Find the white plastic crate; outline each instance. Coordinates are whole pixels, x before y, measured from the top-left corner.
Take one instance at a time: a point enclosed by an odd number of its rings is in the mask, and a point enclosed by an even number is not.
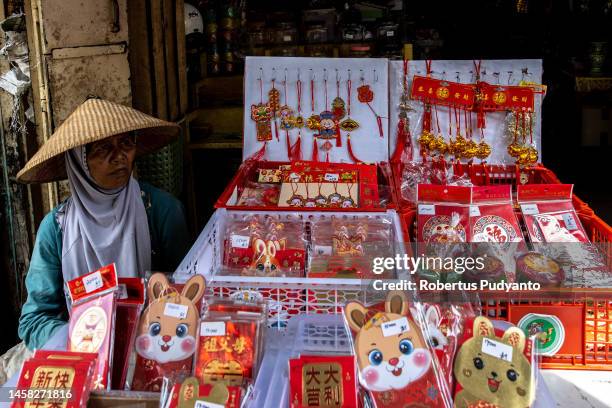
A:
[[[343,305],[350,300],[358,300],[365,302],[365,289],[371,280],[355,279],[267,277],[229,276],[219,274],[222,263],[225,237],[226,221],[233,217],[243,217],[250,214],[279,216],[281,220],[317,220],[335,217],[344,219],[373,218],[384,218],[390,220],[394,230],[394,253],[404,254],[404,239],[397,213],[391,210],[379,213],[363,212],[348,213],[294,212],[234,211],[219,208],[214,213],[191,249],[175,272],[174,277],[177,282],[186,281],[192,274],[201,274],[205,276],[209,292],[220,297],[261,299],[268,302],[269,310],[269,326],[281,328],[285,326],[290,318],[297,315],[318,313],[335,314],[340,313]]]

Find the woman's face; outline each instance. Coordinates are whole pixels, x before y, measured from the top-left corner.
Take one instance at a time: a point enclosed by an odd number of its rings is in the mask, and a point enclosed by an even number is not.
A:
[[[128,182],[133,169],[133,164],[136,152],[136,144],[135,135],[131,134],[119,134],[90,144],[86,146],[87,156],[87,164],[91,175],[98,186],[105,189],[116,189],[125,186]]]

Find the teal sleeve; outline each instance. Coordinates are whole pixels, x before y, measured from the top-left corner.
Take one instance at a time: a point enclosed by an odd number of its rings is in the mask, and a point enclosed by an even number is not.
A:
[[[58,328],[65,324],[67,320],[67,313],[63,285],[63,278],[61,268],[61,232],[54,218],[54,213],[50,212],[43,220],[40,225],[25,282],[28,295],[26,303],[23,305],[20,319],[18,333],[20,338],[25,341],[26,345],[30,350],[42,347]]]
[[[165,200],[162,210],[162,215],[159,220],[160,224],[159,226],[161,238],[161,246],[164,272],[173,272],[183,259],[190,247],[190,239],[182,203],[174,197]]]

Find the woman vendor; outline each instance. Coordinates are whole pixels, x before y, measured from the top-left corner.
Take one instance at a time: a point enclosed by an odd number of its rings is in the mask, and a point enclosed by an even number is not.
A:
[[[45,216],[39,227],[28,273],[25,281],[28,296],[21,313],[18,333],[30,350],[42,347],[57,329],[68,322],[65,282],[114,262],[119,277],[137,277],[150,270],[173,271],[189,249],[187,228],[181,203],[169,194],[137,180],[132,175],[136,156],[157,150],[178,137],[179,129],[177,125],[154,118],[128,107],[92,97],[79,106],[62,124],[19,173],[17,179],[25,183],[48,182],[68,178],[71,196]]]

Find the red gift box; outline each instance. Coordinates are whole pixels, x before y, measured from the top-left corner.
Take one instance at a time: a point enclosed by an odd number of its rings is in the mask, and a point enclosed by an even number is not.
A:
[[[355,358],[351,356],[300,356],[300,358],[289,360],[290,402],[290,408],[300,408],[324,406],[329,407],[343,407],[350,408],[357,407],[357,381],[355,373]]]
[[[94,371],[95,360],[84,358],[82,354],[61,352],[55,356],[67,358],[52,358],[44,353],[39,353],[39,357],[31,358],[24,363],[16,387],[16,397],[11,404],[11,408],[42,407],[60,406],[67,408],[79,408],[86,405],[88,400]]]

